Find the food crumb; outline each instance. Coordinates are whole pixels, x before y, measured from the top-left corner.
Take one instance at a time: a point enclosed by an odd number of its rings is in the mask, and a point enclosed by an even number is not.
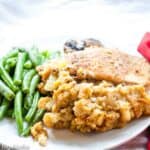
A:
[[[45,146],[47,142],[48,136],[48,134],[41,121],[39,122],[36,123],[36,125],[35,123],[31,129],[31,134],[34,139],[38,141],[41,146]]]

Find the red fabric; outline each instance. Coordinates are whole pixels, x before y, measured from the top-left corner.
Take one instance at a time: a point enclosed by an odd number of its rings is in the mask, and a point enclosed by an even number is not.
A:
[[[150,141],[148,141],[147,146],[147,150],[150,150]]]
[[[137,49],[138,49],[138,53],[139,51],[142,55],[143,56],[149,61],[150,61],[150,32],[149,32],[145,33],[145,34],[139,45]]]
[[[147,135],[148,139],[147,146],[147,150],[150,150],[150,127],[148,130],[148,137]]]

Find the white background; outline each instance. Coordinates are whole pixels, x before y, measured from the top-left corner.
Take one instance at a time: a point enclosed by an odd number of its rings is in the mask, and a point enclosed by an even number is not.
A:
[[[145,32],[150,31],[150,0],[19,0],[0,0],[0,50],[3,51],[8,49],[9,47],[14,46],[21,45],[21,46],[25,45],[29,46],[34,44],[39,46],[53,49],[62,48],[63,43],[67,40],[71,38],[86,38],[91,37],[99,39],[108,47],[115,47],[129,52],[135,54],[137,46]]]

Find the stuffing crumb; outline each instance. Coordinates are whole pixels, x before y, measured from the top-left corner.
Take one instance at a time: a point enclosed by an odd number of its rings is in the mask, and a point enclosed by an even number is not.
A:
[[[34,139],[38,141],[40,145],[45,146],[47,142],[48,135],[46,130],[43,125],[42,122],[37,122],[36,125],[35,123],[31,129],[31,134]]]
[[[52,98],[48,97],[42,97],[39,99],[38,106],[39,109],[44,109],[45,110],[50,111],[52,107]]]

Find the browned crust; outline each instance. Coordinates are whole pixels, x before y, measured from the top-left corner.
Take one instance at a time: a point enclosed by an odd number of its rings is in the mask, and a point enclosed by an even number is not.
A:
[[[111,81],[115,83],[121,83],[121,82],[138,84],[149,85],[150,81],[150,66],[148,62],[143,58],[132,56],[122,52],[118,50],[115,50],[103,48],[96,48],[92,50],[92,51],[88,49],[84,51],[75,52],[65,55],[65,59],[71,64],[70,71],[70,73],[75,75],[80,79],[84,79],[86,78],[98,80],[104,80]]]

